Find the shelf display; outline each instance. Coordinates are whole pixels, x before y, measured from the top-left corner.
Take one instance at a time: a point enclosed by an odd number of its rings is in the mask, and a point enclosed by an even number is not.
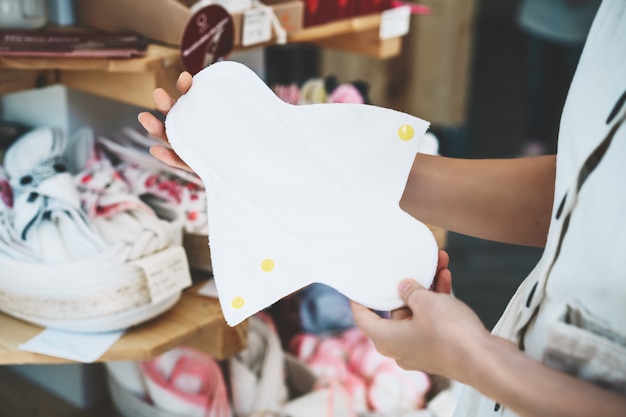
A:
[[[183,292],[179,301],[171,309],[149,321],[128,330],[97,362],[133,360],[146,360],[157,356],[179,345],[184,343],[202,350],[216,359],[226,359],[245,347],[247,339],[247,322],[235,327],[226,326],[217,299],[206,297],[197,293],[203,283],[199,283]],[[20,345],[41,332],[43,328],[0,313],[0,326],[3,330],[0,336],[0,364],[56,364],[73,362],[66,359],[23,351],[19,349]]]
[[[82,128],[67,137],[60,129],[39,127],[11,137],[4,161],[10,176],[1,182],[2,194],[0,216],[3,220],[0,247],[3,274],[0,278],[0,310],[16,318],[0,313],[0,326],[3,330],[0,345],[0,364],[31,363],[61,363],[65,359],[21,351],[19,346],[40,332],[43,326],[75,332],[100,332],[129,328],[119,342],[99,360],[150,358],[182,340],[200,344],[200,348],[219,358],[228,357],[244,347],[246,323],[233,328],[226,325],[217,301],[180,291],[192,283],[183,238],[186,230],[202,234],[206,216],[202,204],[193,212],[193,205],[152,207],[132,193],[139,190],[121,175],[132,173],[143,199],[149,194],[180,198],[183,193],[201,203],[205,200],[194,195],[199,189],[197,176],[177,173],[195,187],[187,187],[182,180],[173,188],[162,181],[146,181],[157,175],[119,167],[120,156],[134,155],[134,161],[152,162],[152,169],[167,171],[166,166],[148,155],[146,143],[151,139],[129,128],[114,136],[135,142],[135,149],[128,147],[116,155],[108,150],[90,128]],[[202,279],[210,278],[210,260],[208,268],[194,268],[194,277]],[[203,253],[196,256],[205,263],[210,256],[206,239]],[[110,161],[113,155],[119,158],[115,165]],[[19,226],[16,230],[14,220],[17,215]],[[14,201],[20,214],[14,212]],[[157,208],[163,220],[155,215]]]
[[[90,58],[72,58],[50,57],[46,58],[0,57],[0,81],[0,94],[8,93],[58,83],[64,84],[68,87],[146,108],[153,108],[152,91],[158,87],[164,88],[173,97],[177,96],[175,81],[183,68],[180,58],[180,48],[171,45],[149,44],[144,57],[129,59]],[[402,47],[401,37],[381,40],[378,33],[381,23],[381,14],[372,14],[334,21],[321,25],[304,28],[295,27],[287,34],[289,43],[315,43],[321,46],[352,52],[381,59],[387,59],[399,55]],[[169,27],[175,25],[176,13],[167,16],[167,24],[157,25],[151,22],[150,27]],[[92,2],[109,8],[108,3]],[[183,13],[182,21],[188,18],[188,13]],[[122,2],[130,6],[136,2]],[[174,8],[185,7],[179,4]]]
[[[342,415],[380,417],[425,411],[428,401],[447,394],[451,383],[443,378],[400,368],[394,360],[378,353],[372,342],[357,328],[319,332],[300,332],[282,346],[278,334],[279,328],[269,314],[261,313],[250,318],[248,343],[241,352],[219,363],[201,352],[184,345],[173,349],[149,361],[136,361],[112,362],[105,364],[108,384],[115,407],[121,415],[129,417],[152,416],[173,417],[177,415],[193,416],[216,415],[250,416],[263,412],[278,416],[296,416],[300,417]],[[430,417],[445,417],[433,407],[428,410]]]
[[[131,59],[87,58],[44,58],[0,57],[0,94],[26,90],[57,83],[78,90],[145,108],[153,108],[152,91],[158,87],[165,88],[172,96],[176,96],[175,80],[182,69],[179,47],[151,43],[146,50],[145,56]],[[226,344],[213,349],[217,358],[240,351],[246,338],[241,335],[246,327],[246,322],[233,328],[226,326],[217,300],[198,299],[191,295],[192,290],[184,290],[179,301],[169,309],[147,323],[131,328],[117,344],[100,359],[104,361],[119,359],[148,358],[163,350],[163,346],[178,343],[182,340],[202,340],[198,335],[208,329]],[[306,28],[287,13],[280,23],[287,30],[289,43],[314,43],[331,47],[335,41],[340,49],[352,41],[353,45],[347,49],[384,59],[400,52],[400,38],[382,40],[377,36],[382,17],[377,13],[346,18]],[[19,351],[18,345],[41,330],[39,326],[31,324],[0,314],[2,328],[12,329],[12,336],[0,342],[0,363],[57,363],[65,360]],[[154,2],[148,2],[149,8],[139,20],[157,28],[182,27],[189,16],[187,7],[180,2],[160,0],[168,7],[155,7]],[[208,250],[205,234],[189,233],[184,236],[184,241],[193,240],[200,253],[199,258],[205,261],[204,270],[210,274],[211,266],[201,248]],[[188,323],[179,331],[170,332],[174,326],[172,319]],[[193,310],[202,319],[188,317],[182,320],[179,315]],[[201,311],[195,303],[212,305],[211,311]],[[150,328],[159,334],[158,340],[149,340]],[[140,333],[148,341],[145,345],[135,337]],[[166,24],[158,24],[159,14],[167,19]],[[124,2],[128,7],[142,2]],[[163,14],[170,6],[175,12]],[[80,11],[76,19],[80,23]],[[116,10],[117,15],[126,15]],[[162,327],[169,329],[162,333]],[[177,3],[183,10],[172,4]]]
[[[226,324],[224,312],[217,298],[209,298],[197,292],[207,278],[211,278],[213,267],[206,228],[195,227],[206,222],[206,205],[203,187],[193,175],[173,181],[169,174],[139,171],[155,160],[146,153],[152,139],[129,128],[122,131],[97,137],[97,147],[115,160],[110,166],[151,209],[163,217],[174,212],[180,232],[177,245],[183,247],[195,282],[201,283],[183,290],[163,309],[128,328],[119,341],[96,361],[109,364],[150,361],[160,368],[173,363],[171,354],[184,346],[204,353],[228,368],[226,382],[231,393],[238,398],[235,416],[261,408],[252,403],[255,395],[268,400],[267,389],[277,395],[287,391],[288,397],[279,395],[279,404],[274,407],[278,415],[309,416],[313,412],[321,415],[332,408],[338,413],[358,410],[360,415],[381,416],[386,412],[420,409],[436,393],[425,375],[409,381],[388,363],[374,356],[372,347],[352,345],[351,350],[362,353],[362,362],[348,358],[347,343],[339,349],[332,350],[356,332],[346,314],[340,318],[340,330],[327,320],[322,327],[310,323],[298,330],[309,330],[308,334],[284,334],[283,322],[273,322],[269,315],[254,315],[232,327]],[[182,69],[179,46],[173,45],[149,44],[144,56],[130,59],[89,58],[85,59],[0,57],[0,80],[10,80],[9,85],[0,83],[0,94],[56,83],[75,89],[149,109],[154,108],[151,91],[160,86],[176,98],[175,80]],[[401,49],[401,38],[381,40],[379,34],[381,19],[379,9],[370,9],[358,15],[346,10],[336,18],[311,26],[281,22],[288,30],[288,43],[311,43],[383,59],[398,55]],[[333,103],[369,103],[368,86],[357,81],[341,84],[337,79],[308,76],[298,88],[274,82],[272,89],[281,100],[294,104]],[[0,312],[0,364],[36,364],[71,363],[66,359],[23,351],[19,346],[39,333],[46,321],[30,323]],[[116,410],[124,415],[125,405],[129,415],[169,415],[159,407],[130,392],[121,379],[108,372],[107,380]],[[98,176],[98,172],[69,168],[83,186]],[[445,231],[423,225],[431,231],[436,246],[445,247]],[[82,131],[85,146],[82,150],[90,160],[94,137]],[[269,354],[257,350],[272,347],[272,365],[263,367],[250,361],[269,358]],[[289,313],[291,319],[324,320],[300,311]],[[371,375],[355,374],[347,368],[358,365],[370,367]],[[162,202],[168,198],[181,200],[182,211]],[[407,389],[388,393],[388,386],[405,383]],[[186,373],[180,384],[195,383]],[[162,200],[145,198],[149,191]],[[175,22],[182,13],[166,16]],[[174,1],[159,0],[176,9]],[[336,307],[337,298],[330,297],[332,306]],[[352,7],[359,2],[341,2]],[[269,386],[262,378],[273,379]],[[269,46],[273,41],[253,46]],[[386,1],[361,2],[382,4]],[[82,190],[93,194],[94,188]],[[323,327],[324,334],[314,334]],[[310,350],[303,349],[308,340]],[[167,404],[172,398],[166,399],[160,405]],[[91,208],[98,212],[97,204]]]
[[[250,320],[248,344],[241,352],[223,361],[218,362],[193,348],[185,345],[173,349],[150,361],[114,362],[106,364],[107,380],[113,403],[120,414],[127,417],[150,416],[172,417],[183,414],[187,416],[222,415],[232,415],[237,416],[254,415],[262,411],[281,416],[284,407],[298,398],[310,394],[314,388],[316,376],[306,364],[282,349],[271,320],[268,316],[258,316]]]

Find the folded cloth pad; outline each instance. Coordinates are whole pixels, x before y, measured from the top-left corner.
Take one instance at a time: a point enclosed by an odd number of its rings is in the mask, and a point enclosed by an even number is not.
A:
[[[412,277],[427,287],[431,285],[437,265],[437,244],[432,234],[424,224],[400,209],[399,203],[421,139],[429,124],[418,118],[393,110],[362,104],[329,103],[304,106],[290,105],[279,99],[253,71],[238,63],[226,61],[211,65],[195,75],[191,89],[177,101],[166,118],[166,130],[173,149],[201,178],[206,188],[209,236],[212,264],[220,301],[227,323],[234,325],[285,296],[314,282],[328,284],[355,301],[379,310],[389,310],[402,306],[396,286],[403,278]]]
[[[166,248],[178,240],[175,235],[181,233],[178,227],[164,220],[159,219],[153,209],[131,192],[130,188],[106,156],[97,147],[94,133],[89,127],[83,127],[75,132],[71,137],[69,145],[64,152],[70,172],[74,175],[76,187],[80,195],[82,208],[88,215],[90,220],[109,246],[118,246],[120,251],[119,256],[120,261],[137,259]]]
[[[235,415],[240,416],[275,415],[288,400],[288,391],[285,380],[285,355],[273,322],[260,313],[250,318],[247,346],[244,350],[233,356],[228,361],[232,402]]]
[[[159,408],[166,410],[177,416],[200,417],[228,417],[232,416],[226,386],[221,369],[217,361],[205,354],[192,348],[179,346],[154,359],[140,363],[146,386],[148,395]]]
[[[40,260],[45,263],[62,263],[95,255],[106,248],[106,244],[81,209],[79,196],[63,155],[67,142],[65,134],[58,129],[42,127],[32,130],[21,137],[7,149],[4,160],[5,168],[15,193],[14,210],[14,223],[23,243],[37,253]]]
[[[5,257],[22,261],[31,261],[36,258],[36,254],[22,242],[17,231],[14,226],[13,217],[13,192],[10,184],[2,167],[0,165],[0,259]]]
[[[156,138],[142,133],[132,128],[123,128],[119,133],[108,137],[99,137],[97,142],[119,161],[116,168],[130,186],[133,192],[138,195],[154,209],[160,217],[175,220],[181,224],[185,232],[207,236],[206,200],[202,183],[196,175],[178,168],[174,168],[154,158],[149,152],[150,147],[160,143]]]

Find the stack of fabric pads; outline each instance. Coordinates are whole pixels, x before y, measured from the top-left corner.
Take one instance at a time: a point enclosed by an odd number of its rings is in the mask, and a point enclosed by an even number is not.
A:
[[[212,268],[208,240],[207,203],[204,185],[197,175],[165,165],[150,155],[149,148],[158,143],[163,144],[150,135],[127,126],[118,133],[99,137],[97,142],[114,159],[115,167],[121,174],[134,194],[138,195],[152,207],[160,217],[176,220],[180,223],[183,234],[183,245],[186,251],[190,267],[195,271],[212,272]]]
[[[5,152],[0,177],[0,301],[0,311],[39,325],[70,331],[101,332],[123,329],[150,319],[173,306],[180,297],[182,289],[191,284],[186,255],[181,243],[182,221],[178,218],[162,219],[153,208],[132,191],[128,183],[98,144],[91,129],[83,128],[68,136],[56,128],[40,127],[29,131],[12,143]]]

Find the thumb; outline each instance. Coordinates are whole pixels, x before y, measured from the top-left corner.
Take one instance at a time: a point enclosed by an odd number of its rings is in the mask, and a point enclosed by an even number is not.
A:
[[[408,305],[408,301],[411,295],[416,291],[427,289],[416,281],[412,279],[407,278],[399,281],[398,288],[399,294],[405,305]]]

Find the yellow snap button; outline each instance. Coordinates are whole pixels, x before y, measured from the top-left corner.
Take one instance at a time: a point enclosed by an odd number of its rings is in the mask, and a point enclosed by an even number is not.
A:
[[[262,261],[261,266],[262,270],[265,272],[270,272],[274,269],[275,265],[273,260],[271,259],[266,259]]]
[[[232,307],[236,309],[238,309],[242,308],[245,302],[243,298],[244,297],[236,296],[238,297],[234,297],[231,303]]]
[[[400,127],[398,131],[398,135],[400,139],[406,141],[411,140],[414,136],[414,132],[415,134],[413,127],[405,124]]]

